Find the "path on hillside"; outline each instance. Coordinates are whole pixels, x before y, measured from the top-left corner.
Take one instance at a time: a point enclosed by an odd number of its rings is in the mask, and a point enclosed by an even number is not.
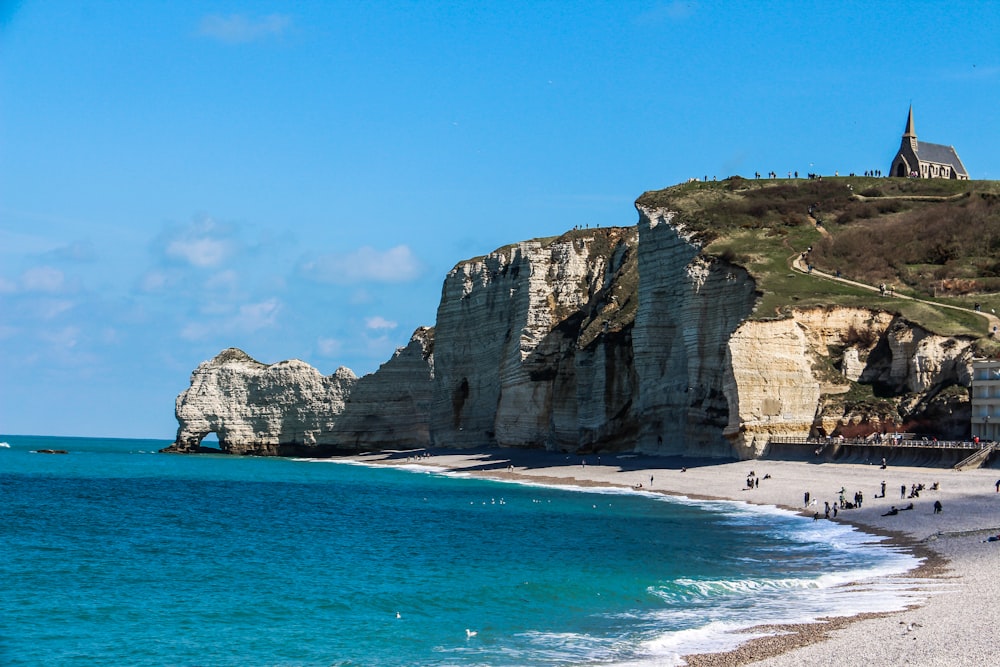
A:
[[[837,276],[813,268],[810,270],[803,262],[803,253],[799,252],[790,257],[789,263],[792,268],[804,274],[850,285],[870,291],[882,293],[879,287]],[[1000,319],[997,315],[965,307],[931,301],[893,292],[885,298],[903,299],[926,304],[932,306],[967,312],[984,317],[988,325],[988,332],[996,332],[1000,326]],[[821,234],[828,234],[822,226],[818,225]]]
[[[916,201],[941,202],[957,200],[968,196],[968,193],[959,193],[952,195],[891,195],[869,196],[858,194],[853,194],[852,198],[861,201],[886,201],[893,200]]]

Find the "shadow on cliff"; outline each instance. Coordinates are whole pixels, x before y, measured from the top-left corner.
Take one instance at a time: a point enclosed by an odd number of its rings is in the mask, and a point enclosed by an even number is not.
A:
[[[382,452],[385,460],[403,463],[414,457],[429,454],[429,458],[420,460],[432,466],[436,456],[460,456],[478,460],[476,464],[463,466],[461,470],[472,472],[503,471],[509,466],[528,469],[593,466],[613,467],[620,472],[655,469],[675,470],[724,464],[735,462],[733,458],[684,457],[679,456],[667,457],[636,454],[597,454],[583,455],[541,450],[513,448],[501,448],[485,450],[437,449],[411,450],[394,452]]]
[[[792,461],[815,464],[834,463],[844,463],[866,465],[881,465],[883,458],[888,466],[951,468],[971,454],[975,450],[962,448],[949,449],[928,447],[924,448],[848,444],[838,445],[825,445],[817,455],[815,446],[771,444],[760,460]],[[1000,467],[1000,458],[995,451],[981,467],[992,468]]]

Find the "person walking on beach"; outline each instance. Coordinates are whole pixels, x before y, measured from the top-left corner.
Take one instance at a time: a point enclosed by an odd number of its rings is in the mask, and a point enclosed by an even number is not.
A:
[[[933,509],[934,514],[942,512],[943,506],[942,508],[942,504],[939,499],[934,502]]]
[[[807,490],[804,494],[804,506],[808,506],[809,504],[810,498],[810,494]],[[998,481],[998,488],[1000,488],[1000,481]]]
[[[901,499],[904,499],[906,496],[906,487],[904,483],[900,488],[901,488]]]
[[[881,483],[881,497],[883,498],[885,497],[886,487],[886,482],[883,480]]]
[[[996,492],[999,493],[1000,493],[1000,480],[999,478],[996,482]]]

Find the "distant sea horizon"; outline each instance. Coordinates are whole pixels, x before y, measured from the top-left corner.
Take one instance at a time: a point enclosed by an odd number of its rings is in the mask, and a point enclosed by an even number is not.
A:
[[[842,523],[816,522],[785,510],[727,501],[700,501],[618,489],[568,488],[508,483],[432,471],[343,464],[338,461],[157,453],[171,440],[0,435],[0,533],[4,556],[0,561],[0,663],[7,665],[497,665],[676,665],[684,654],[728,650],[749,637],[734,632],[754,625],[800,623],[823,617],[902,609],[916,599],[901,576],[920,562],[911,553]],[[68,454],[39,454],[41,449],[66,450]]]

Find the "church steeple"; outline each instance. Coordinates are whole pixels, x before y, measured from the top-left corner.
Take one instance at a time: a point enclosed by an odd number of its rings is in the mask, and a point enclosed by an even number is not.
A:
[[[902,137],[902,145],[908,145],[915,154],[918,149],[917,136],[915,132],[914,127],[912,103],[909,108],[908,116],[904,133]]]
[[[913,137],[911,138],[916,139],[916,135],[914,129],[912,105],[910,105],[909,109],[908,118],[906,123],[906,127],[903,136],[905,138]]]

